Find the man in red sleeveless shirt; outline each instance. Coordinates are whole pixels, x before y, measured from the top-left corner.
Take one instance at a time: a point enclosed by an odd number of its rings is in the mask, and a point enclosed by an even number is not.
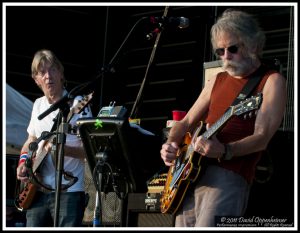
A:
[[[285,78],[276,71],[268,69],[263,75],[260,82],[252,94],[262,92],[263,100],[256,116],[245,119],[240,116],[234,116],[227,121],[224,127],[217,131],[212,137],[206,138],[202,135],[192,139],[190,144],[195,152],[202,156],[204,165],[196,181],[189,186],[176,213],[175,227],[214,227],[220,222],[217,217],[228,216],[242,216],[246,210],[250,188],[254,176],[256,165],[260,158],[262,152],[267,146],[270,140],[280,126],[285,109],[286,101],[286,85]],[[221,59],[224,72],[219,73],[207,83],[194,104],[183,119],[171,128],[167,142],[162,145],[161,156],[166,166],[173,166],[178,152],[188,132],[193,132],[202,120],[207,124],[207,129],[219,120],[241,91],[246,82],[252,77],[251,75],[261,67],[260,55],[264,47],[265,36],[255,19],[250,15],[239,10],[227,9],[211,28],[211,42],[216,55]]]

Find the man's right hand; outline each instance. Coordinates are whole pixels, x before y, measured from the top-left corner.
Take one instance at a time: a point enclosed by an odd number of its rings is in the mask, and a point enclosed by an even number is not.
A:
[[[25,162],[21,164],[17,167],[17,179],[21,181],[22,182],[28,182],[29,180],[27,173],[27,169],[25,165]]]
[[[163,160],[166,166],[172,166],[173,164],[173,162],[176,158],[176,156],[178,152],[179,147],[177,143],[175,142],[169,142],[171,143],[166,143],[162,145],[162,148],[160,152],[161,153],[161,157]]]

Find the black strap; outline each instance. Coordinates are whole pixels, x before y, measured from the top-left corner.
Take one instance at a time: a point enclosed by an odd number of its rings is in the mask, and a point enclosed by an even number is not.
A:
[[[60,112],[59,111],[57,115],[53,120],[54,122],[52,127],[51,132],[53,132],[58,129],[60,123],[59,120],[60,116]],[[56,159],[55,155],[52,150],[52,148],[50,153],[54,167],[56,167]],[[55,145],[56,147],[56,142],[54,143]],[[55,139],[56,141],[56,136]],[[55,149],[56,151],[56,148]]]
[[[267,70],[265,66],[263,65],[261,65],[249,78],[247,83],[245,85],[240,93],[233,102],[232,105],[233,106],[239,103],[247,98],[258,84]]]
[[[54,132],[58,127],[59,121],[58,123],[59,114],[59,112],[53,120],[53,122],[54,122],[50,131],[50,132]]]

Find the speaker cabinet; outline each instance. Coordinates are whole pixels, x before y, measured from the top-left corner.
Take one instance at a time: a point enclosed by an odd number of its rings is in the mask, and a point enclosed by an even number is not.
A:
[[[207,82],[211,81],[212,78],[216,76],[216,74],[223,71],[222,67],[221,66],[221,61],[210,61],[212,62],[207,62],[203,63],[203,72],[204,72],[203,76],[202,87],[204,87]]]
[[[125,221],[124,211],[124,207],[125,201],[121,198],[114,192],[106,192],[108,193],[101,192],[101,205],[102,219],[101,226],[115,227],[119,227],[123,226],[123,222]],[[87,199],[86,208],[84,214],[83,221],[83,225],[91,226],[93,225],[94,213],[96,205],[96,198],[97,198],[95,185],[93,180],[92,175],[87,162],[85,162],[85,177],[84,181],[85,185],[85,191],[88,197]],[[122,192],[121,195],[125,195]]]
[[[154,209],[148,210],[145,203],[146,193],[129,193],[128,197],[127,214],[126,226],[129,227],[173,227],[175,222],[175,219],[173,215],[169,214],[162,214],[159,209]]]

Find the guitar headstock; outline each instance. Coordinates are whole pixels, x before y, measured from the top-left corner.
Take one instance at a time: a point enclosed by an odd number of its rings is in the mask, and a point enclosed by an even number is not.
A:
[[[238,116],[248,112],[250,112],[250,113],[254,110],[260,109],[259,108],[262,102],[262,93],[259,93],[255,96],[253,96],[243,101],[242,101],[238,104],[232,107],[232,115],[236,115]]]
[[[72,107],[71,112],[75,114],[75,113],[78,114],[79,114],[90,101],[92,99],[93,95],[94,92],[89,93],[91,94],[85,96],[80,100],[79,101],[76,105]]]

